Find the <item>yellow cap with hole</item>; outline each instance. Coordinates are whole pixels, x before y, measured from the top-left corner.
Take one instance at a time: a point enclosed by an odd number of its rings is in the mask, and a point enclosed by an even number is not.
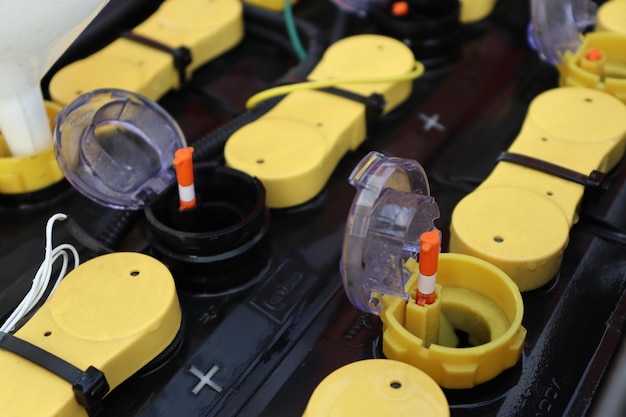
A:
[[[30,319],[14,335],[67,362],[83,371],[93,367],[102,372],[111,390],[142,368],[171,344],[180,328],[182,315],[173,278],[166,266],[154,258],[138,253],[113,253],[94,258],[82,264],[67,275],[52,295]],[[11,352],[0,349],[0,368],[3,376],[0,380],[0,401],[3,417],[27,416],[32,417],[87,417],[87,410],[77,402],[72,385],[52,372]]]
[[[171,89],[180,87],[181,77],[179,70],[183,71],[186,78],[190,78],[193,71],[237,45],[243,37],[244,32],[242,3],[238,0],[177,0],[162,2],[161,6],[148,18],[134,28],[131,33],[148,41],[141,41],[137,38],[125,36],[119,37],[100,50],[83,59],[73,62],[55,73],[50,82],[49,91],[53,101],[66,106],[82,94],[95,90],[113,88],[131,91],[156,101]],[[190,62],[185,62],[185,54],[183,47],[189,51]],[[172,48],[169,52],[161,47]]]
[[[557,273],[568,241],[570,228],[578,221],[578,210],[586,189],[587,179],[595,170],[594,179],[609,171],[623,158],[626,141],[626,106],[610,94],[590,88],[556,88],[540,94],[531,103],[522,129],[506,154],[537,161],[533,167],[507,159],[501,160],[486,180],[474,191],[459,202],[452,215],[449,251],[478,257],[492,263],[510,276],[522,291],[535,289],[549,282]],[[570,178],[563,176],[562,172],[569,172]]]
[[[417,415],[433,417],[448,417],[450,413],[448,403],[440,387],[425,373],[405,363],[387,359],[369,359],[348,364],[333,372],[320,383],[311,396],[303,417],[361,417],[365,416],[390,417]]]
[[[260,179],[267,191],[266,202],[270,208],[285,208],[305,203],[321,192],[340,159],[347,151],[355,149],[366,139],[367,105],[341,96],[318,90],[293,91],[259,119],[241,128],[231,136],[225,146],[224,155],[227,165]],[[352,83],[336,86],[351,93],[367,97],[377,94],[384,96],[384,115],[410,97],[412,82],[403,77],[415,72],[416,62],[412,51],[402,42],[386,36],[367,34],[348,37],[337,42],[327,49],[323,57],[308,77],[311,80],[349,79],[358,80],[388,77],[389,82],[367,83]]]

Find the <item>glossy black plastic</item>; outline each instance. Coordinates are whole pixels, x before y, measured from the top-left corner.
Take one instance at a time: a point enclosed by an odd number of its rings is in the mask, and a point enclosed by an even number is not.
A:
[[[197,205],[191,209],[179,210],[178,190],[175,185],[170,186],[157,201],[144,209],[146,220],[146,235],[152,248],[151,252],[169,266],[181,287],[203,291],[219,291],[237,286],[257,275],[269,259],[269,248],[266,236],[269,226],[269,211],[265,205],[265,189],[259,180],[237,170],[205,163],[195,165],[194,171]]]
[[[414,52],[417,59],[424,63],[426,67],[433,68],[450,63],[459,56],[461,30],[460,13],[460,4],[458,0],[412,0],[407,2],[409,12],[405,15],[397,16],[392,13],[393,2],[389,2],[383,6],[373,8],[370,12],[371,18],[378,26],[383,34],[397,38],[405,42]]]
[[[141,217],[121,243],[120,250],[142,251],[194,273],[186,275],[175,270],[185,325],[176,344],[156,362],[113,390],[104,400],[102,417],[168,416],[253,417],[301,416],[316,385],[333,370],[356,360],[381,356],[381,321],[352,307],[343,293],[338,268],[344,225],[355,190],[346,181],[352,169],[370,149],[419,161],[425,168],[442,215],[435,224],[442,232],[444,251],[448,243],[450,218],[454,206],[492,171],[499,155],[518,135],[530,102],[541,92],[558,86],[557,70],[540,61],[524,41],[529,2],[522,0],[500,1],[494,13],[480,26],[461,27],[461,56],[448,67],[430,70],[414,84],[414,94],[397,110],[380,118],[368,131],[368,139],[340,162],[322,193],[303,206],[271,212],[271,223],[258,219],[248,237],[263,235],[269,248],[251,274],[240,273],[232,282],[225,278],[255,257],[237,256],[220,271],[212,271],[210,262],[196,270],[188,263],[195,255],[176,260],[166,253],[181,252],[182,243],[162,243]],[[585,417],[623,417],[625,361],[619,358],[626,321],[626,251],[621,230],[626,229],[626,169],[623,163],[611,175],[608,190],[584,196],[579,223],[572,228],[559,273],[542,288],[523,294],[525,309],[523,324],[528,331],[520,362],[491,381],[467,390],[445,390],[452,417]],[[229,120],[230,110],[243,110],[243,98],[270,86],[297,62],[287,48],[270,44],[248,32],[240,46],[197,71],[187,88],[168,94],[161,102],[179,123],[191,143]],[[26,210],[13,206],[0,208],[0,315],[6,315],[26,293],[43,252],[45,220],[54,212],[66,212],[96,237],[116,214],[89,201],[73,190],[64,190],[53,199]],[[300,0],[294,8],[295,14],[323,28],[335,11],[330,1]],[[382,32],[381,26],[371,21],[351,19],[347,34]],[[55,242],[72,241],[62,224],[55,228]],[[191,232],[183,220],[166,217],[162,221]],[[162,201],[163,213],[177,214],[175,203]],[[609,225],[607,233],[597,233],[603,222]],[[591,228],[588,218],[603,220]],[[234,223],[224,216],[224,230]],[[240,247],[235,238],[224,246]],[[206,244],[211,251],[219,250],[218,245]],[[189,249],[196,254],[203,245],[198,245]],[[204,232],[212,233],[210,221]]]

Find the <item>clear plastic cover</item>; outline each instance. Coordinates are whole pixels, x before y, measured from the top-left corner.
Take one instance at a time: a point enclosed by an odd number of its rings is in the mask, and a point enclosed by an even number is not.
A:
[[[532,0],[531,5],[531,22],[528,29],[528,42],[538,53],[541,59],[552,64],[558,64],[562,62],[563,54],[567,51],[575,51],[582,43],[581,33],[588,27],[596,23],[596,17],[597,5],[589,0]]]
[[[384,4],[388,2],[388,0],[330,0],[342,9],[360,16],[365,16],[370,8],[380,4]]]
[[[98,203],[112,208],[134,210],[144,206],[176,179],[172,164],[175,151],[186,146],[184,136],[177,124],[168,113],[152,100],[132,92],[113,89],[103,89],[94,91],[80,96],[57,114],[54,136],[55,154],[60,167],[66,178],[78,191]]]
[[[439,217],[439,210],[433,198],[429,196],[429,187],[426,175],[420,164],[412,160],[384,156],[376,152],[370,152],[355,168],[350,176],[350,182],[357,190],[347,221],[341,259],[341,272],[345,291],[353,305],[363,311],[378,314],[383,308],[380,296],[386,294],[408,299],[405,289],[408,273],[403,266],[408,257],[415,257],[419,250],[419,237],[424,232],[435,229],[434,220]]]

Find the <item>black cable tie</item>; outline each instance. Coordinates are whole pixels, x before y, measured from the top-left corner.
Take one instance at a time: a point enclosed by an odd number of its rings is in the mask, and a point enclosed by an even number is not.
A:
[[[339,96],[362,104],[366,107],[365,111],[366,123],[368,127],[379,120],[384,110],[386,103],[384,96],[378,93],[373,93],[367,97],[350,91],[335,87],[320,88],[319,90]]]
[[[312,90],[325,92],[363,104],[366,107],[365,112],[366,124],[368,127],[379,120],[384,110],[386,103],[385,97],[381,94],[377,93],[373,93],[368,96],[363,95],[337,87],[325,87],[323,88],[317,88]],[[292,85],[290,84],[305,83],[311,81],[305,78],[290,77],[289,79],[284,82],[277,84],[277,86]]]
[[[536,158],[525,155],[504,151],[498,156],[498,161],[503,161],[513,163],[540,171],[563,179],[577,183],[584,186],[588,189],[606,189],[605,179],[607,174],[597,170],[593,170],[589,176],[580,173],[558,165]]]
[[[160,42],[135,33],[131,31],[121,33],[120,37],[130,40],[149,47],[172,55],[175,69],[177,70],[179,78],[179,82],[181,86],[187,81],[186,68],[192,61],[192,55],[190,49],[183,46],[176,48],[172,48]]]
[[[71,384],[77,402],[84,407],[90,417],[96,416],[102,410],[102,401],[104,397],[109,391],[109,386],[103,373],[91,365],[85,372],[80,369],[60,358],[28,342],[14,336],[8,333],[0,332],[0,348],[15,354],[37,365],[58,376]]]

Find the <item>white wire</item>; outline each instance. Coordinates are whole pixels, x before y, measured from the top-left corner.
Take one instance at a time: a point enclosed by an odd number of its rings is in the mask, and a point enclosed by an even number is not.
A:
[[[79,264],[79,256],[77,251],[71,244],[62,244],[52,249],[52,230],[55,221],[59,220],[63,221],[68,217],[64,214],[58,213],[49,218],[47,222],[45,231],[46,241],[44,258],[33,279],[31,288],[22,301],[0,328],[0,331],[5,332],[13,331],[20,320],[28,314],[40,301],[48,288],[50,283],[53,265],[59,257],[62,257],[62,262],[61,269],[57,278],[48,297],[54,292],[61,281],[66,274],[69,260],[69,255],[68,250],[72,254],[74,261],[73,268],[77,268]]]

